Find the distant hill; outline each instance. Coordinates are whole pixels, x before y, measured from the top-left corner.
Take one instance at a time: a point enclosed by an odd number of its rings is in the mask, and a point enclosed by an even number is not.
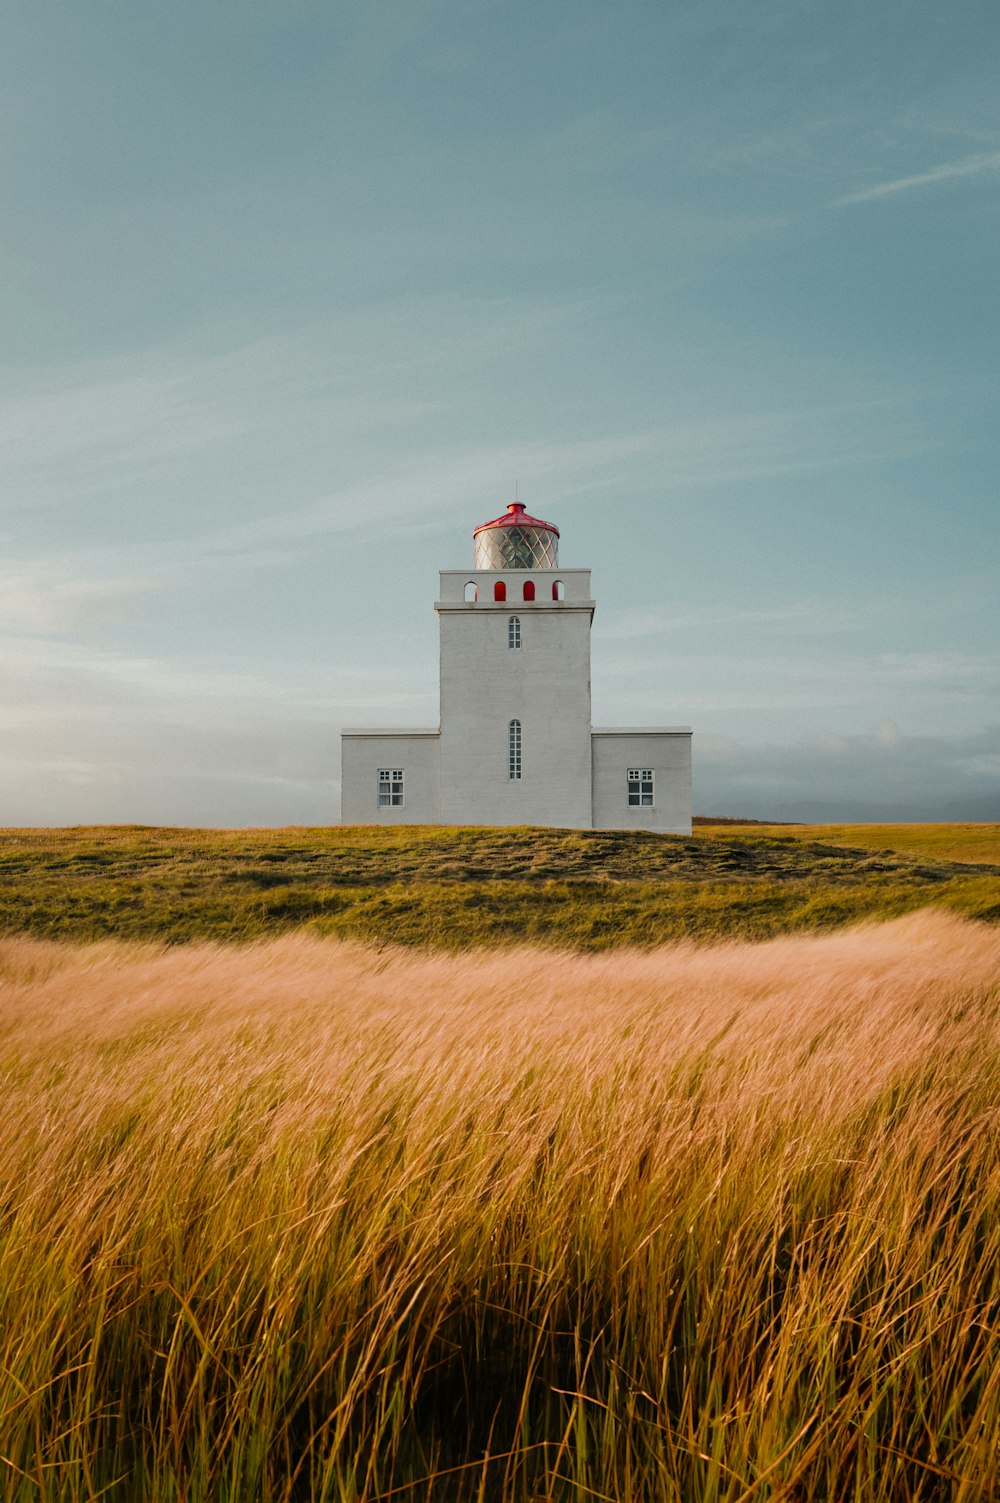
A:
[[[695,815],[692,820],[693,826],[761,826],[765,827],[784,826],[791,826],[798,822],[771,820],[763,820],[747,818],[720,816],[703,816]]]

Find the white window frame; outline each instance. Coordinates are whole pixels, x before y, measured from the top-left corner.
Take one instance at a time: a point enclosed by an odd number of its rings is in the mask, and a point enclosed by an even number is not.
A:
[[[655,808],[655,794],[654,790],[655,778],[654,769],[628,768],[627,773],[627,802],[629,808]]]
[[[522,727],[519,719],[512,719],[508,725],[508,774],[509,780],[522,780]]]
[[[516,615],[512,615],[508,618],[507,627],[508,636],[507,643],[508,649],[521,650],[521,627],[520,618]]]
[[[405,774],[404,769],[379,768],[377,776],[377,808],[403,807],[405,799]]]

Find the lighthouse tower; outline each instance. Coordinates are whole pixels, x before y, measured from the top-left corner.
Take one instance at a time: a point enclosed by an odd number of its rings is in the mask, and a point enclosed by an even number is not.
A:
[[[531,824],[584,827],[591,825],[591,709],[590,632],[594,609],[588,569],[558,569],[559,531],[553,524],[531,517],[517,501],[504,514],[474,530],[475,568],[472,572],[443,571],[437,610],[440,622],[441,766],[441,820],[446,823]]]
[[[688,727],[636,727],[622,730],[594,729],[591,723],[590,633],[595,609],[589,570],[560,567],[558,527],[529,515],[521,502],[513,502],[504,514],[475,528],[473,569],[441,571],[437,611],[440,627],[440,727],[342,731],[342,818],[345,823],[531,824],[581,828],[639,828],[688,833],[691,827],[691,733]]]

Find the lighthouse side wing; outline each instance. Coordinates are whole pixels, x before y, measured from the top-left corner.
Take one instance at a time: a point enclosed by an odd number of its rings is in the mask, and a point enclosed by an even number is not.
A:
[[[431,728],[348,728],[341,731],[341,767],[342,773],[341,824],[422,824],[438,822],[440,815],[439,780],[439,731]]]
[[[616,829],[638,828],[663,833],[690,834],[692,826],[692,731],[686,727],[636,727],[616,729],[594,729],[591,735],[593,828]]]

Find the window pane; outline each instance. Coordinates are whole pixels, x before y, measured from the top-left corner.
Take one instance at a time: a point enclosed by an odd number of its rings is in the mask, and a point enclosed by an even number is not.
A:
[[[487,528],[479,532],[475,540],[475,566],[480,569],[511,569],[556,568],[558,563],[558,544],[555,534],[545,529],[526,526]]]
[[[521,722],[513,719],[509,724],[508,731],[508,775],[511,780],[521,780]]]
[[[404,769],[378,769],[377,776],[377,804],[379,808],[404,806]]]
[[[627,807],[654,807],[654,773],[652,769],[631,768],[627,770]]]

